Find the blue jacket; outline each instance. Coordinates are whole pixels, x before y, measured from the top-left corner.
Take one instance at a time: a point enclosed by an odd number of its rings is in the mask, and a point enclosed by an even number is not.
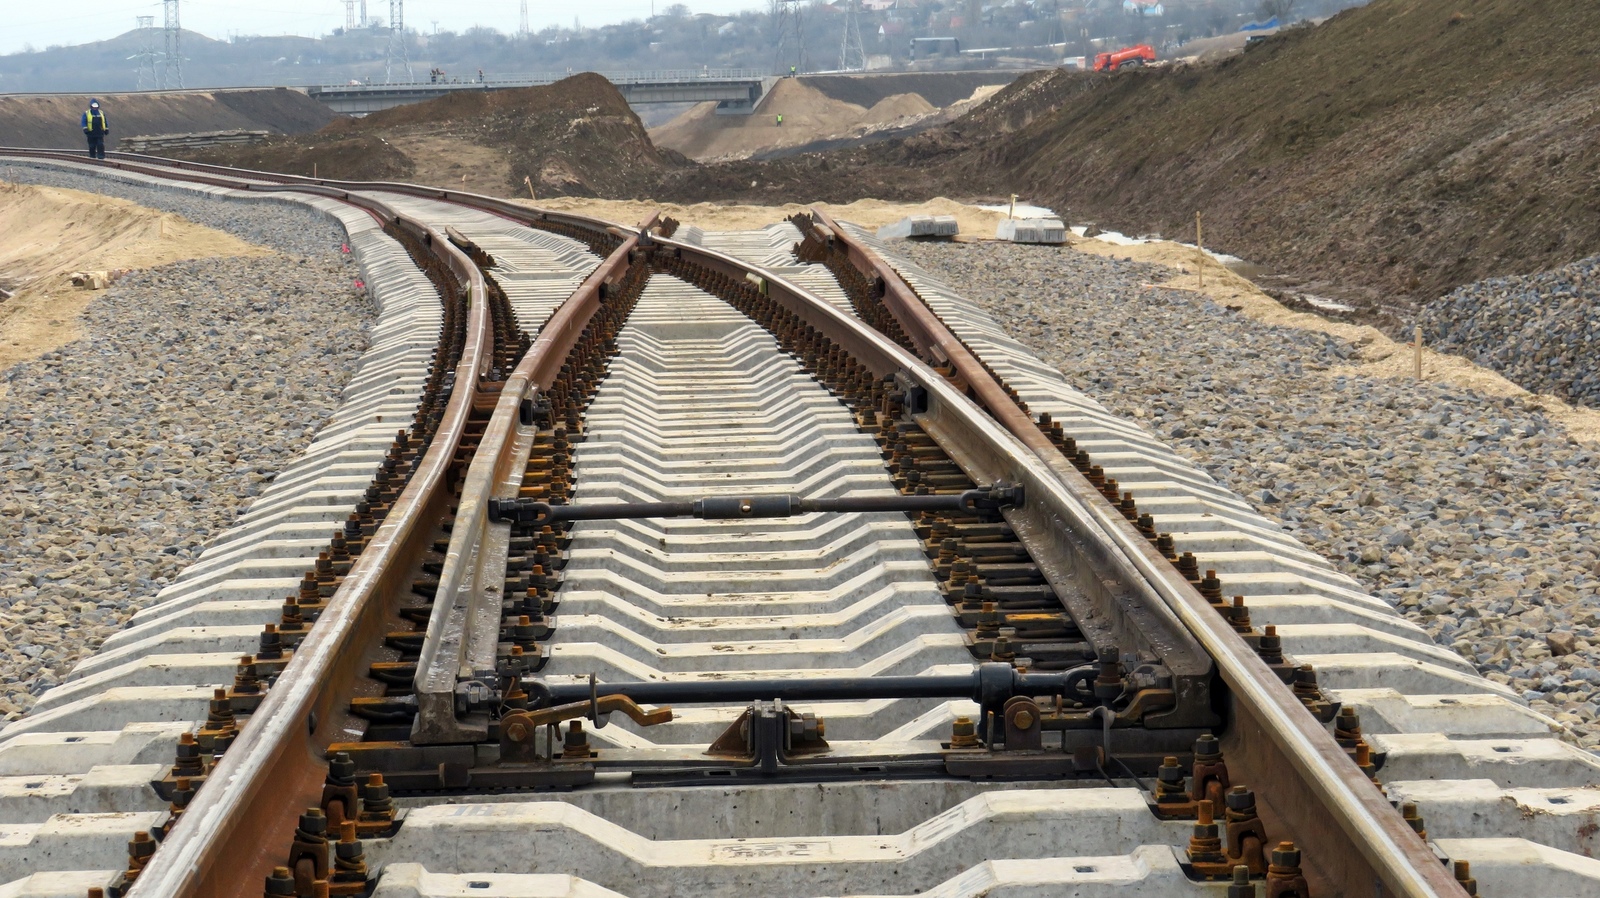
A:
[[[81,117],[81,127],[86,134],[93,133],[109,133],[108,120],[102,108],[95,110],[86,110]]]

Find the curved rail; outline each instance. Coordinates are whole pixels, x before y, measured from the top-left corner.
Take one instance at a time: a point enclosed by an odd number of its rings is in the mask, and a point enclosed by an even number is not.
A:
[[[273,838],[292,828],[297,811],[319,800],[327,765],[317,747],[336,741],[339,704],[347,698],[350,684],[362,672],[365,649],[382,631],[381,597],[406,589],[411,563],[431,537],[434,524],[446,511],[445,478],[465,429],[479,377],[489,369],[492,338],[487,303],[469,301],[467,336],[443,419],[409,483],[277,680],[207,780],[214,787],[200,789],[130,892],[129,896],[236,895],[238,882],[262,882],[279,855]],[[403,223],[427,237],[432,251],[442,258],[475,298],[487,294],[480,270],[439,231],[406,218],[378,200],[315,184],[266,187],[216,175],[190,174],[183,179],[236,189],[285,191],[332,197],[364,209],[382,221]],[[115,168],[170,178],[174,173],[158,167],[118,161]],[[55,159],[61,154],[0,151],[4,154]]]
[[[877,275],[885,285],[885,302],[913,343],[954,366],[956,383],[965,383],[992,418],[1045,463],[1099,530],[1204,645],[1230,690],[1233,714],[1228,756],[1250,765],[1265,801],[1293,832],[1319,849],[1305,860],[1344,894],[1376,893],[1421,898],[1465,895],[1451,874],[1328,733],[1210,605],[1086,479],[1003,390],[893,267],[819,210],[813,210],[832,238],[843,243],[857,269]],[[962,419],[956,426],[972,429],[973,423]]]
[[[417,715],[411,738],[414,744],[480,742],[488,735],[487,721],[462,722],[455,714],[454,700],[459,671],[494,669],[501,600],[498,583],[503,583],[506,555],[502,541],[492,539],[487,510],[490,499],[516,495],[533,436],[526,426],[519,427],[522,403],[550,386],[598,308],[606,287],[625,268],[638,243],[638,236],[630,236],[555,310],[505,382],[481,442],[466,475],[437,592],[439,604],[428,625],[415,676]],[[641,224],[641,232],[654,226],[656,215]]]

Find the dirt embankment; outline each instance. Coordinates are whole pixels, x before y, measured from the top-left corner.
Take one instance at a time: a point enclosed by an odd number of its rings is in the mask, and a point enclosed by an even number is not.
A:
[[[873,145],[699,166],[654,146],[615,90],[596,75],[581,76],[551,87],[450,98],[375,115],[347,132],[381,140],[416,167],[416,179],[451,184],[467,173],[470,187],[523,196],[522,176],[532,177],[538,194],[647,198],[671,202],[846,203],[866,197],[895,201],[996,198],[1015,192],[1070,216],[1122,230],[1192,238],[1195,211],[1205,214],[1207,243],[1305,281],[1303,289],[1363,303],[1363,319],[1391,327],[1408,322],[1414,303],[1483,277],[1540,270],[1600,252],[1600,34],[1600,4],[1570,5],[1555,24],[1524,0],[1375,0],[1315,26],[1290,28],[1219,64],[1101,75],[1052,70],[1028,73],[955,122]],[[788,91],[821,112],[869,108],[823,95],[798,78]]]
[[[182,218],[117,199],[77,191],[0,182],[0,285],[16,294],[0,302],[0,371],[81,337],[80,314],[97,293],[71,286],[69,273],[154,267],[183,259],[225,256],[260,256],[269,251]]]
[[[339,117],[303,92],[281,89],[233,90],[98,95],[112,130],[111,143],[126,136],[229,130],[263,130],[280,134],[303,134],[325,126]],[[84,144],[79,120],[89,101],[89,95],[0,95],[0,144],[11,146],[78,149]]]
[[[1356,302],[1363,319],[1393,328],[1408,324],[1415,304],[1486,276],[1542,270],[1600,252],[1600,50],[1600,4],[1572,5],[1555,21],[1524,0],[1377,0],[1314,26],[1290,28],[1219,64],[1098,76],[1051,70],[1026,75],[952,124],[871,147],[711,166],[691,176],[670,175],[655,196],[685,202],[720,199],[753,202],[820,200],[1001,197],[1010,192],[1105,227],[1193,239],[1195,211],[1204,212],[1207,242],[1288,276],[1287,285]]]
[[[343,180],[412,180],[417,170],[409,156],[378,136],[357,131],[349,121],[339,121],[314,134],[276,137],[259,143],[242,146],[219,146],[186,151],[172,151],[170,155],[192,161],[288,174]]]
[[[1340,294],[1397,323],[1408,318],[1412,303],[1486,276],[1543,269],[1600,251],[1600,5],[1569,6],[1555,19],[1520,0],[1376,0],[1317,26],[1289,29],[1219,66],[1112,77],[1008,134],[953,159],[952,175],[1004,188],[1113,227],[1192,236],[1195,210],[1205,212],[1207,242],[1277,270],[1346,288]]]
[[[483,92],[463,92],[426,102],[393,108],[363,118],[341,120],[316,133],[240,148],[217,148],[188,155],[192,159],[305,174],[313,169],[327,177],[359,179],[407,179],[424,183],[461,186],[486,193],[527,196],[526,177],[538,196],[645,196],[663,172],[692,165],[679,154],[655,148],[639,120],[613,85],[597,74],[584,73],[547,86]]]
[[[992,71],[897,73],[855,75],[807,75],[798,79],[804,84],[833,99],[869,108],[889,97],[905,94],[917,94],[933,107],[944,108],[969,97],[980,88],[988,86],[1003,86],[1017,79],[1019,73],[1013,69]]]
[[[785,153],[821,151],[926,129],[954,119],[1000,88],[988,82],[1014,80],[1013,73],[967,73],[864,76],[812,76],[779,80],[763,100],[758,113],[750,115],[717,115],[715,103],[702,103],[649,132],[656,144],[705,163],[771,157]],[[935,100],[919,92],[918,88],[930,91]],[[949,115],[940,116],[941,109],[949,109]],[[968,93],[955,93],[970,86]]]
[[[650,131],[650,137],[656,145],[669,148],[699,161],[746,157],[761,151],[809,142],[820,135],[840,134],[865,120],[869,112],[863,106],[834,99],[796,78],[778,80],[763,101],[759,113],[748,115],[717,115],[715,103],[702,103],[665,125]]]

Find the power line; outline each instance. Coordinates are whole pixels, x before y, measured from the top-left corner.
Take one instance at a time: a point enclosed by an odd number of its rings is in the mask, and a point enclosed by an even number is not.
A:
[[[393,83],[393,78],[397,64],[404,68],[406,82],[414,80],[405,42],[405,32],[403,6],[403,0],[390,0],[390,33],[386,52],[385,83]]]
[[[156,59],[158,55],[155,40],[154,16],[136,16],[137,28],[139,32],[139,49],[135,57],[138,61],[137,78],[137,89],[142,90],[159,88],[159,78],[156,68]]]
[[[184,86],[182,70],[181,31],[179,16],[179,0],[163,0],[164,16],[164,47],[162,77],[160,87],[167,89],[177,88],[181,90]]]
[[[806,58],[800,16],[799,0],[772,0],[776,34],[775,68],[778,75],[803,72],[806,68]]]
[[[839,67],[840,71],[864,71],[866,67],[865,54],[859,27],[858,0],[846,0],[845,21],[841,44]]]

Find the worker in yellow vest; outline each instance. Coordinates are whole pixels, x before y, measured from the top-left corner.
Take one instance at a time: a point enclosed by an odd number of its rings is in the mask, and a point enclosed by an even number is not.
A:
[[[109,131],[108,123],[97,99],[91,99],[88,109],[83,113],[81,125],[88,142],[88,151],[90,158],[105,159],[105,138]]]

